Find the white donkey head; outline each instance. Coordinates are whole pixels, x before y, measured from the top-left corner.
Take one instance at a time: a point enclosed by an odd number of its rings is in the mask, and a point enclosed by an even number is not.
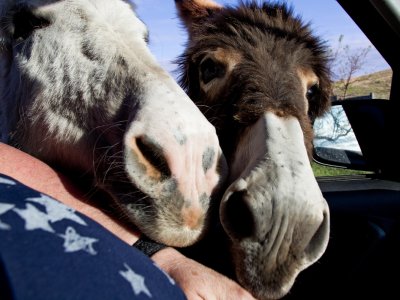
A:
[[[217,188],[223,177],[225,163],[221,153],[215,130],[169,75],[156,63],[147,46],[148,32],[145,26],[134,13],[131,3],[119,0],[2,0],[0,4],[0,115],[1,141],[10,143],[54,166],[81,174],[88,174],[94,178],[94,184],[108,192],[113,198],[125,216],[151,238],[173,246],[186,246],[196,241],[204,231],[211,195]]]

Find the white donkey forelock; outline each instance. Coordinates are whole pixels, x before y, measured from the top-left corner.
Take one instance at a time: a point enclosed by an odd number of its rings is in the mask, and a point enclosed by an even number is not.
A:
[[[161,69],[147,47],[148,32],[144,23],[135,15],[129,2],[118,0],[5,0],[0,3],[0,115],[1,141],[12,144],[51,164],[77,172],[91,174],[95,179],[95,184],[111,194],[121,211],[145,233],[152,238],[170,245],[181,246],[190,244],[197,240],[204,230],[211,194],[216,191],[222,179],[224,162],[214,129],[167,72]]]

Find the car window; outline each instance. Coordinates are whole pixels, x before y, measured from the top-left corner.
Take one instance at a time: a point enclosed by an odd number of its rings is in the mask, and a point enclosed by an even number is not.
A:
[[[309,22],[314,32],[324,40],[330,51],[332,78],[334,82],[332,100],[337,101],[350,98],[357,99],[389,99],[392,71],[389,65],[359,28],[343,9],[337,1],[333,0],[322,1],[318,0],[287,0],[286,2],[305,22]],[[162,66],[177,78],[177,71],[178,67],[175,63],[176,59],[183,53],[187,36],[185,31],[180,24],[175,9],[174,1],[147,0],[138,2],[138,14],[148,26],[150,30],[150,48]],[[350,125],[345,119],[345,113],[338,108],[334,109],[327,113],[324,120],[317,120],[316,125],[318,130],[315,142],[317,151],[322,149],[325,154],[330,152],[330,148],[354,151],[362,156],[362,152],[355,137]],[[327,167],[320,164],[313,163],[315,176],[323,176],[360,173],[360,170]],[[237,5],[239,0],[214,0],[223,5]],[[322,128],[324,124],[329,127]],[[335,143],[334,139],[338,139]]]
[[[392,71],[389,65],[365,35],[343,9],[337,1],[310,1],[292,0],[288,2],[306,20],[310,20],[312,26],[318,35],[324,39],[328,45],[331,57],[331,69],[333,84],[332,100],[337,104],[321,118],[317,119],[314,124],[315,136],[314,143],[315,157],[319,163],[313,163],[313,169],[316,176],[330,176],[367,173],[358,165],[351,164],[349,156],[353,160],[362,159],[363,153],[345,112],[339,102],[345,99],[389,99],[392,79]],[[331,167],[327,165],[334,165],[337,167]]]

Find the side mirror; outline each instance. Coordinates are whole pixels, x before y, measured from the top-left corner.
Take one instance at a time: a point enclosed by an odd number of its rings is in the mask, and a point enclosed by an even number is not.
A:
[[[396,142],[399,131],[399,121],[395,120],[395,116],[400,115],[399,104],[393,101],[373,99],[367,100],[361,100],[342,100],[333,102],[331,110],[322,117],[317,119],[314,123],[314,130],[315,134],[314,143],[314,160],[318,163],[331,166],[362,170],[373,171],[379,173],[390,171],[396,172],[391,163],[390,157],[394,155],[399,155],[400,151],[399,147]]]

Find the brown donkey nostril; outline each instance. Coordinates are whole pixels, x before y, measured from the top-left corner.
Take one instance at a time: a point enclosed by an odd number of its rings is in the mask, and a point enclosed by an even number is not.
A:
[[[311,239],[305,250],[305,254],[308,261],[312,262],[318,259],[324,251],[327,244],[328,239],[329,235],[329,213],[325,212],[323,214],[323,219],[318,228]]]
[[[171,173],[170,169],[164,155],[162,148],[155,142],[148,138],[144,136],[139,136],[141,137],[136,138],[136,144],[143,156],[149,163],[165,177],[170,177]]]
[[[232,194],[228,199],[223,209],[222,216],[222,222],[225,229],[230,236],[235,239],[239,240],[253,235],[255,229],[254,218],[251,209],[248,205],[245,200],[246,191],[237,191]]]

